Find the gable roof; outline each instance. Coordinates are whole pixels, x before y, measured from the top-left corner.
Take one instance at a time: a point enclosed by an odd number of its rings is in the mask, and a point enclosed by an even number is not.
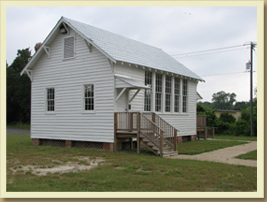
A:
[[[110,59],[114,62],[120,61],[141,66],[152,68],[157,70],[164,71],[196,79],[201,81],[205,81],[193,72],[160,49],[154,47],[119,35],[95,27],[87,24],[63,17],[62,17],[49,35],[53,35],[53,33],[62,22],[66,24],[74,30],[90,43],[97,48]],[[21,73],[21,75],[24,71],[31,64],[28,63]],[[49,36],[44,42],[42,46],[49,40]],[[35,60],[35,54],[32,60]]]

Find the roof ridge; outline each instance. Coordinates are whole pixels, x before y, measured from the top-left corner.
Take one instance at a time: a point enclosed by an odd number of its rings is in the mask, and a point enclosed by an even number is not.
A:
[[[160,48],[158,48],[156,47],[143,42],[141,42],[131,38],[118,34],[104,29],[91,25],[84,22],[79,21],[64,17],[63,15],[62,18],[67,20],[68,22],[68,20],[73,21],[77,23],[80,23],[84,25],[89,26],[102,31],[106,32],[110,34],[115,35],[119,37],[125,38],[125,39],[134,41],[136,44],[136,42],[141,44],[149,46],[156,49],[165,52]]]
[[[103,51],[103,53],[109,56],[115,60],[113,61],[119,61],[126,62],[159,70],[169,72],[183,76],[188,77],[194,78],[201,81],[205,81],[195,73],[164,51],[163,50],[151,45],[123,36],[79,21],[70,19],[62,16],[62,20],[71,26],[77,31],[85,38],[92,41],[96,47]]]

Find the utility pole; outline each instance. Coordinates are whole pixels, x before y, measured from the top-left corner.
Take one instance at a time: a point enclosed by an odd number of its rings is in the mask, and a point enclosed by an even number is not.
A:
[[[251,42],[250,47],[250,115],[251,127],[251,131],[250,136],[254,135],[253,134],[253,50],[254,46],[253,42]]]

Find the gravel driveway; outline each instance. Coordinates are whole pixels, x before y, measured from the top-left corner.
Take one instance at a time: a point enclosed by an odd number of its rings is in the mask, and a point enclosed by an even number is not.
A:
[[[21,129],[8,128],[7,127],[6,132],[7,135],[16,134],[30,134],[30,130],[25,129]]]
[[[241,154],[245,154],[251,151],[256,150],[257,150],[257,141],[252,141],[247,144],[230,147],[200,154],[194,155],[179,155],[168,158],[179,159],[188,159],[204,161],[208,161],[224,163],[238,165],[257,167],[257,161],[255,160],[244,160],[235,158],[235,157],[240,155]]]

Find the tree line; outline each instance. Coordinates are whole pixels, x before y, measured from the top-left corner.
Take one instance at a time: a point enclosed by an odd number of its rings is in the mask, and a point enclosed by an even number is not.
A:
[[[208,102],[197,102],[197,115],[206,115],[206,125],[212,127],[216,127],[216,134],[237,135],[237,136],[242,135],[249,136],[251,132],[250,131],[250,102],[236,102],[236,93],[226,93],[222,91],[212,94],[212,103]],[[257,137],[257,97],[253,101],[253,135]],[[237,110],[242,111],[241,116],[238,120],[231,114],[227,112],[227,110]],[[222,110],[222,109],[226,111],[220,114],[220,118],[215,115],[215,110]]]
[[[10,66],[6,63],[6,100],[7,124],[30,123],[31,96],[31,82],[27,75],[20,76],[20,73],[26,65],[31,57],[31,52],[28,47],[27,49],[17,50],[17,56],[14,60]]]

